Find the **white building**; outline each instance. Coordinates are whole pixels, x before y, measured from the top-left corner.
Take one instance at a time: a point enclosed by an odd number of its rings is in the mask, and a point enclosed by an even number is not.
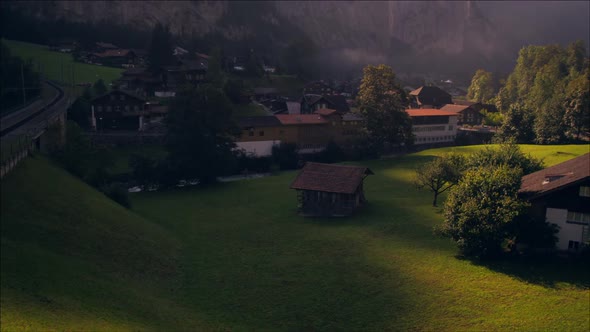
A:
[[[457,134],[457,125],[458,117],[456,113],[452,112],[444,111],[437,109],[407,109],[406,111],[412,121],[412,130],[415,137],[414,145],[420,145],[431,144],[450,143],[454,142]]]
[[[590,241],[590,153],[581,156],[528,175],[524,176],[519,194],[531,203],[530,213],[534,218],[543,219],[559,226],[557,249],[575,251],[579,250]]]

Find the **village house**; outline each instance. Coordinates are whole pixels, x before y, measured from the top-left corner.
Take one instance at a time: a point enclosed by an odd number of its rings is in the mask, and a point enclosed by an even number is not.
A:
[[[94,63],[100,64],[113,67],[122,67],[132,65],[136,62],[137,57],[133,51],[126,49],[109,49],[101,52],[95,52],[90,55],[90,60]]]
[[[242,130],[241,134],[237,140],[237,145],[245,151],[259,156],[269,155],[273,145],[284,143],[291,143],[296,144],[299,154],[306,154],[322,151],[331,141],[344,147],[354,144],[360,133],[363,121],[359,116],[351,113],[342,114],[330,109],[323,109],[313,114],[279,114],[272,116],[245,117],[239,120],[239,124]]]
[[[272,153],[272,147],[279,144],[285,140],[289,140],[290,135],[286,132],[290,129],[282,126],[278,118],[274,116],[255,116],[251,117],[245,117],[239,118],[238,122],[241,132],[236,143],[237,148],[242,150],[247,153],[252,154],[259,157],[264,156],[270,156]]]
[[[305,94],[301,100],[301,105],[300,110],[301,114],[310,114],[315,112],[321,109],[334,109],[341,114],[346,113],[350,111],[350,107],[347,102],[345,97],[341,95],[325,95],[309,94]]]
[[[323,81],[315,81],[307,84],[303,87],[303,93],[304,95],[308,94],[323,95],[329,95],[333,93],[333,89],[326,83]]]
[[[410,92],[410,108],[439,108],[447,104],[451,104],[453,103],[451,95],[439,88],[434,86],[423,86],[419,88]]]
[[[113,130],[134,131],[143,131],[152,120],[160,121],[167,111],[167,108],[148,104],[143,98],[121,90],[113,90],[101,96],[94,98],[91,102],[91,124],[94,131],[109,131]]]
[[[374,174],[369,168],[356,166],[350,166],[327,164],[308,162],[299,173],[289,188],[297,190],[298,210],[299,214],[303,216],[339,217],[348,216],[352,214],[360,207],[366,204],[367,201],[364,194],[364,179],[369,175]]]
[[[557,250],[579,251],[584,246],[589,244],[590,238],[590,153],[527,175],[523,177],[519,195],[531,203],[529,214],[537,220],[544,220],[559,226]]]
[[[171,66],[165,67],[163,73],[164,83],[168,90],[176,92],[184,84],[189,84],[196,86],[206,81],[207,67],[199,61],[187,60],[183,60],[176,66]]]
[[[145,68],[141,68],[130,68],[123,72],[122,75],[115,83],[118,89],[124,90],[132,93],[132,94],[144,97],[154,96],[155,92],[162,89],[163,81],[162,75],[158,75],[151,72]]]
[[[414,145],[444,145],[454,143],[457,133],[457,120],[458,116],[455,112],[450,112],[437,109],[409,109],[405,111],[410,116],[412,123],[412,131],[415,137]]]
[[[476,108],[477,103],[473,103],[468,105],[447,104],[440,108],[440,110],[455,113],[458,115],[458,125],[481,125],[484,117]]]

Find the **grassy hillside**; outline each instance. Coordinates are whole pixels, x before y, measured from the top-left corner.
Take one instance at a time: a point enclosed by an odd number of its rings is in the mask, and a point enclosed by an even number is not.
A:
[[[174,325],[176,306],[164,298],[175,291],[179,274],[177,264],[179,243],[163,229],[116,204],[101,194],[40,157],[30,158],[1,182],[1,327],[2,331],[19,330],[46,330],[50,329],[71,330],[134,330]],[[164,324],[161,316],[168,316]]]
[[[122,69],[99,66],[74,62],[71,54],[50,51],[47,46],[40,45],[17,41],[7,40],[3,39],[2,42],[8,46],[12,54],[20,57],[24,59],[31,59],[35,68],[40,69],[43,75],[52,80],[63,82],[70,84],[73,80],[75,84],[80,83],[93,83],[101,78],[107,85],[120,76]]]
[[[430,207],[430,193],[415,190],[410,183],[415,166],[449,149],[434,149],[396,159],[365,162],[376,174],[366,179],[366,195],[371,204],[350,219],[308,219],[297,216],[295,193],[287,188],[297,173],[291,171],[267,178],[226,183],[209,188],[186,188],[164,192],[139,193],[132,196],[134,212],[129,212],[41,158],[29,159],[2,181],[1,240],[1,330],[8,330],[380,330],[588,330],[590,272],[583,266],[566,261],[548,259],[541,261],[508,261],[480,264],[455,257],[458,251],[450,241],[433,236],[431,227],[441,221],[440,210]],[[525,150],[546,159],[549,165],[589,152],[587,146],[525,146]],[[461,147],[454,150],[466,152],[480,147]]]

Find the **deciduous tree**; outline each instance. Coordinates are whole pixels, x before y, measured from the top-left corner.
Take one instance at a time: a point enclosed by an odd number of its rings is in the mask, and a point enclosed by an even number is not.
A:
[[[502,253],[504,240],[513,236],[509,231],[513,228],[517,218],[525,213],[527,204],[520,200],[517,196],[521,181],[522,171],[516,168],[512,168],[507,165],[496,167],[484,167],[468,170],[457,186],[452,188],[444,206],[444,222],[439,231],[456,242],[463,255],[484,258],[496,256]]]
[[[576,136],[579,140],[581,132],[586,131],[590,129],[590,83],[588,77],[588,71],[585,75],[580,75],[569,83],[567,90],[565,101],[565,110],[564,121],[576,134]]]
[[[417,168],[414,183],[419,190],[425,188],[433,192],[433,206],[437,207],[437,199],[440,194],[443,193],[457,184],[461,177],[466,165],[464,156],[456,154],[446,154],[430,162],[424,164]]]
[[[467,98],[472,101],[486,103],[493,98],[495,93],[494,84],[494,79],[492,73],[486,71],[482,69],[478,69],[474,75],[472,79],[471,83],[468,89]]]
[[[404,92],[396,82],[395,75],[391,67],[384,65],[374,66],[370,65],[364,68],[364,73],[358,96],[359,109],[365,120],[365,132],[371,145],[375,145],[379,151],[386,145],[393,146],[411,144],[413,141],[413,136],[411,130],[411,121],[404,109]]]

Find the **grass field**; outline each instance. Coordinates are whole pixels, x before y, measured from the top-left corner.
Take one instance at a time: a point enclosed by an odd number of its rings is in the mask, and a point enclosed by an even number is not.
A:
[[[47,46],[40,45],[17,41],[7,40],[3,39],[2,42],[8,46],[12,54],[20,57],[24,59],[31,59],[35,68],[40,69],[44,77],[57,81],[69,84],[73,81],[75,84],[82,83],[93,83],[102,78],[107,85],[121,76],[122,69],[99,66],[74,62],[71,54],[50,51]]]
[[[295,175],[294,171],[260,179],[226,183],[208,188],[194,188],[132,195],[133,212],[122,209],[98,193],[39,158],[29,159],[2,182],[2,227],[1,330],[299,330],[467,330],[588,331],[590,274],[586,266],[566,260],[506,261],[483,264],[456,257],[457,251],[450,241],[433,236],[432,227],[441,221],[440,210],[430,207],[430,193],[415,190],[410,183],[415,166],[445,151],[470,152],[480,147],[469,147],[429,150],[395,159],[365,162],[376,174],[367,178],[365,188],[370,205],[350,219],[308,219],[297,217],[295,193],[287,188]],[[588,152],[589,145],[573,146],[524,146],[532,155],[545,158],[547,166]]]

